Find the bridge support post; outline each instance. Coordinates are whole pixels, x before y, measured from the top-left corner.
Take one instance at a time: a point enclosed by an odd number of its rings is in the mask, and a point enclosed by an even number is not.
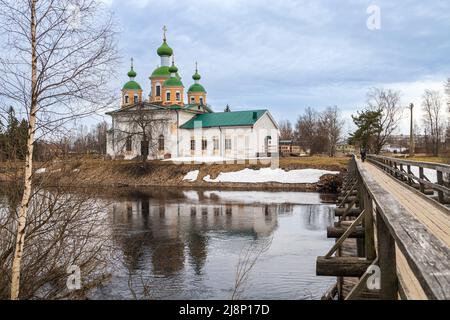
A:
[[[420,179],[425,179],[424,170],[424,168],[423,167],[419,167],[419,175]],[[420,191],[423,193],[425,193],[425,185],[421,182],[419,180]]]
[[[364,224],[365,237],[364,238],[366,259],[371,261],[375,259],[376,257],[374,234],[373,204],[372,200],[366,189],[364,189],[363,195],[365,211]]]
[[[442,186],[444,185],[443,172],[441,171],[436,171],[437,175],[437,183]],[[444,192],[440,190],[438,190],[438,201],[441,203],[445,203],[444,196]]]
[[[377,217],[377,229],[378,251],[378,258],[381,276],[380,282],[381,286],[380,291],[380,299],[385,300],[398,300],[398,281],[396,267],[396,252],[395,241],[384,221],[382,215],[377,211],[376,215]]]

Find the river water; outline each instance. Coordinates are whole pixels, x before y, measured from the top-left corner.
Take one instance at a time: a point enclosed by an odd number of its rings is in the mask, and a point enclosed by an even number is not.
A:
[[[112,243],[111,254],[117,257],[111,278],[105,285],[94,290],[90,298],[95,299],[224,299],[238,298],[243,299],[318,299],[335,279],[315,276],[315,260],[318,255],[324,255],[333,244],[332,240],[326,238],[326,228],[333,223],[333,206],[322,201],[327,197],[314,193],[250,191],[213,191],[180,190],[169,192],[139,192],[115,198],[108,206]],[[239,277],[237,269],[242,270]]]

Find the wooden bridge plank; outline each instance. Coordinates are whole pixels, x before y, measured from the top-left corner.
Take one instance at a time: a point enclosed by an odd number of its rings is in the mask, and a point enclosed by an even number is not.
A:
[[[427,227],[427,229],[447,245],[450,246],[450,216],[444,211],[440,210],[428,201],[424,201],[424,199],[405,187],[393,178],[387,175],[381,170],[372,164],[364,163],[364,167],[374,179],[377,182],[388,192],[397,199],[402,206],[406,208],[409,213],[414,216]]]
[[[408,264],[427,296],[433,299],[450,299],[450,256],[448,228],[449,223],[447,211],[439,210],[437,206],[429,205],[428,201],[416,194],[385,174],[383,171],[368,163],[363,164],[358,162],[359,170],[365,184],[377,205],[382,211],[382,217],[390,231]]]

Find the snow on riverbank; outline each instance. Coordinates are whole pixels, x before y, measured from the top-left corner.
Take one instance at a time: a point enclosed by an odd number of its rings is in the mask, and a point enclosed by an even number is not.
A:
[[[271,159],[266,157],[254,158],[244,158],[240,159],[234,158],[229,158],[217,156],[194,156],[192,157],[182,157],[172,158],[163,160],[161,161],[167,162],[169,161],[177,163],[207,163],[224,162],[222,163],[228,162],[232,162],[250,160],[264,160]]]
[[[194,170],[196,171],[191,171],[185,175],[185,178],[184,176],[183,180],[187,180],[193,182],[197,180],[199,174],[199,170]]]
[[[282,169],[278,169],[264,168],[256,170],[246,168],[240,171],[220,173],[216,179],[211,179],[210,175],[205,176],[203,180],[207,182],[226,182],[249,183],[257,183],[274,182],[290,184],[299,183],[315,183],[319,181],[320,177],[326,174],[338,174],[340,172],[314,169],[306,169],[286,171]]]

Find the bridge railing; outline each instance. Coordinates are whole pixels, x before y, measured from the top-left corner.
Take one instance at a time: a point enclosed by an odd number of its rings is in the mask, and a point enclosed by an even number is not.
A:
[[[354,158],[353,160],[356,164],[358,178],[363,196],[366,200],[363,205],[369,207],[365,209],[366,214],[372,214],[376,225],[377,253],[378,261],[381,272],[381,298],[395,298],[398,290],[401,293],[405,291],[406,284],[397,271],[396,266],[399,260],[397,255],[396,247],[403,256],[428,299],[450,299],[450,248],[425,228],[423,224],[410,214],[394,197],[378,184],[366,170],[362,164]],[[440,168],[441,172],[447,172],[447,166],[431,164],[428,168]],[[403,161],[391,162],[395,168],[395,164],[414,165]],[[398,174],[402,173],[401,169],[395,169],[389,165],[390,170]],[[380,157],[370,156],[371,161],[381,161]],[[422,183],[429,181],[422,178],[418,181]],[[384,158],[383,161],[393,161],[388,158]],[[408,174],[407,178],[415,178]],[[426,167],[422,163],[421,168]],[[432,201],[425,198],[424,201]]]
[[[419,190],[426,195],[433,195],[437,194],[437,200],[442,204],[450,204],[450,165],[427,162],[414,161],[375,155],[368,155],[367,160],[376,165],[391,175],[400,180]]]
[[[338,276],[337,289],[332,291],[340,292],[339,285],[344,277],[358,277],[359,281],[345,297],[340,298],[353,299],[369,294],[374,294],[381,299],[415,298],[419,297],[425,299],[450,299],[450,248],[434,235],[373,178],[360,161],[354,156],[349,166],[348,174],[344,181],[341,200],[335,211],[340,220],[329,230],[340,234],[334,245],[325,256],[317,258],[316,271],[318,275],[333,276]],[[357,257],[344,256],[340,254],[343,243],[347,238],[357,238],[359,243]],[[369,279],[378,276],[373,274],[375,267],[379,267],[379,291],[369,288]],[[424,197],[422,201],[433,201]]]

